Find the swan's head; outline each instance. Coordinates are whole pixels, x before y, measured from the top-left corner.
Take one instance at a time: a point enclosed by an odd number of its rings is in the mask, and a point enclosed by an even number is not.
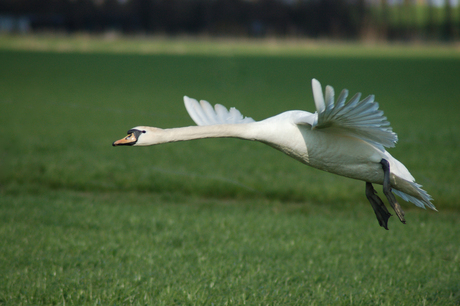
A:
[[[139,126],[131,129],[127,132],[127,136],[112,143],[113,146],[120,146],[124,145],[131,146],[141,146],[152,145],[151,141],[154,137],[155,132],[155,128]]]

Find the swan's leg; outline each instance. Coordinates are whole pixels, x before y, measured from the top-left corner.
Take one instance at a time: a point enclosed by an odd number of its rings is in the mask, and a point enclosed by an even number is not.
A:
[[[392,190],[390,180],[390,166],[388,161],[382,158],[381,162],[384,173],[383,190],[384,193],[395,212],[402,223],[406,223],[404,216],[404,212],[399,204],[396,200],[395,196],[394,195],[391,191]]]
[[[380,198],[376,195],[376,192],[373,187],[371,183],[367,182],[366,183],[366,195],[374,211],[378,221],[381,227],[384,227],[388,231],[388,227],[387,222],[391,215]]]

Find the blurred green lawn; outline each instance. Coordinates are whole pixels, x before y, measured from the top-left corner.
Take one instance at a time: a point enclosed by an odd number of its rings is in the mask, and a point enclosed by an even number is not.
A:
[[[0,54],[0,130],[3,137],[0,147],[0,285],[0,304],[135,304],[169,305],[220,304],[314,304],[451,305],[460,302],[460,262],[459,143],[460,58],[453,56],[433,56],[431,48],[424,56],[421,48],[413,59],[404,52],[386,57],[381,51],[367,54],[348,52],[344,57],[339,46],[314,54],[256,54],[252,52],[226,55],[202,52],[198,54],[147,54],[99,52],[46,52],[2,50]],[[291,109],[315,110],[309,82],[314,77],[338,90],[348,88],[351,93],[375,94],[400,140],[391,153],[404,163],[435,200],[439,213],[422,210],[403,202],[408,224],[404,226],[392,217],[389,232],[380,228],[364,195],[364,183],[343,178],[309,168],[262,144],[232,139],[203,140],[144,148],[113,148],[110,143],[124,136],[128,129],[137,125],[168,127],[193,125],[182,104],[183,95],[238,108],[243,114],[258,120]]]

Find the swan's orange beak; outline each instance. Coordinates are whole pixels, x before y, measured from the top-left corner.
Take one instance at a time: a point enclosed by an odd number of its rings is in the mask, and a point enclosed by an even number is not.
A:
[[[113,143],[112,145],[114,146],[127,145],[133,145],[136,143],[137,139],[135,134],[134,133],[130,133],[125,137],[121,139],[114,142]]]

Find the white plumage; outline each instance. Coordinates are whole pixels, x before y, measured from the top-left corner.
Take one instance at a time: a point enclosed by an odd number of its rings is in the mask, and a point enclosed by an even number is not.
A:
[[[404,213],[390,191],[422,208],[426,206],[436,210],[431,202],[432,198],[415,181],[413,177],[404,165],[389,154],[384,147],[394,147],[398,138],[372,95],[360,101],[361,94],[356,94],[346,103],[348,91],[343,90],[334,104],[334,89],[327,85],[324,96],[319,82],[313,78],[312,84],[316,113],[298,110],[285,112],[261,121],[255,121],[249,117],[244,117],[235,107],[228,110],[218,103],[213,107],[205,100],[200,101],[184,96],[184,103],[187,111],[198,126],[169,129],[163,129],[141,126],[131,129],[128,136],[114,143],[114,145],[126,145],[143,146],[169,142],[216,137],[232,137],[263,142],[310,166],[326,171],[366,182],[366,195],[371,203],[381,226],[387,228],[387,221],[390,215],[379,198],[375,194],[371,183],[384,184],[384,192],[400,219],[404,222]]]
[[[227,124],[232,124],[247,123],[254,122],[253,118],[248,117],[244,117],[237,109],[233,107],[228,110],[223,105],[217,104],[213,107],[206,101],[202,99],[199,103],[197,100],[184,96],[184,102],[186,109],[191,117],[197,125],[202,126],[206,125]]]

